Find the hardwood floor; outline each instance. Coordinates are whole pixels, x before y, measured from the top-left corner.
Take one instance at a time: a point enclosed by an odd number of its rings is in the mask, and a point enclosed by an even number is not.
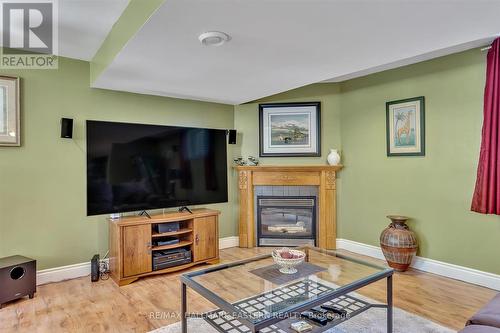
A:
[[[110,280],[91,283],[87,277],[39,286],[37,294],[33,300],[24,299],[9,303],[0,310],[0,332],[146,332],[179,321],[177,314],[180,307],[180,283],[178,279],[180,272],[167,275],[145,278],[124,287],[118,287]],[[424,317],[454,329],[460,329],[468,318],[495,295],[495,291],[485,288],[415,270],[411,270],[405,273],[396,273],[394,280],[394,306]],[[250,249],[233,248],[220,251],[221,262],[233,261],[269,251],[269,247]],[[385,283],[381,281],[373,285],[361,289],[359,293],[382,302],[385,298]],[[214,308],[211,304],[189,289],[189,311],[204,311]],[[365,257],[365,259],[380,263],[380,261]]]

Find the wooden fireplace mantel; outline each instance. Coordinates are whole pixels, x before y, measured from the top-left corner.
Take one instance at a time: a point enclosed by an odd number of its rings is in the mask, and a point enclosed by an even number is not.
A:
[[[318,196],[319,209],[316,245],[321,248],[332,249],[336,249],[336,172],[343,168],[341,165],[335,166],[321,165],[309,166],[263,166],[238,166],[234,168],[238,171],[239,177],[240,213],[239,218],[239,241],[240,247],[253,247],[256,245],[255,228],[254,186],[277,185],[293,186],[306,185],[319,186]]]

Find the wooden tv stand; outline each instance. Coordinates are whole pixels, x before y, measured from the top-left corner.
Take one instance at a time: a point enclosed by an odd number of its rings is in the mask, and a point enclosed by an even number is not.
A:
[[[120,286],[126,285],[144,276],[167,273],[182,270],[195,265],[206,263],[219,263],[218,230],[218,223],[219,211],[207,209],[195,209],[192,214],[185,212],[176,212],[154,215],[150,218],[143,216],[132,216],[115,219],[109,219],[109,259],[110,273],[113,280]],[[192,251],[191,263],[154,271],[152,256],[153,251],[174,249],[182,247]],[[154,231],[156,224],[180,222],[180,230],[161,234]],[[179,238],[179,244],[154,246],[154,241],[166,236]]]

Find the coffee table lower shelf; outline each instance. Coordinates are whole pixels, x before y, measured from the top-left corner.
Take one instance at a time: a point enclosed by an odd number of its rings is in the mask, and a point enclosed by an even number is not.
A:
[[[325,305],[333,305],[347,311],[347,316],[334,319],[323,326],[309,320],[301,318],[298,316],[292,316],[262,329],[258,332],[265,333],[288,333],[297,332],[290,328],[292,323],[303,320],[312,325],[313,329],[307,332],[316,333],[323,332],[348,320],[373,307],[385,307],[384,305],[372,304],[353,296],[349,295],[345,295],[325,303]],[[203,316],[208,323],[218,331],[224,333],[247,333],[252,331],[249,328],[233,317],[222,310],[218,309],[207,313]]]

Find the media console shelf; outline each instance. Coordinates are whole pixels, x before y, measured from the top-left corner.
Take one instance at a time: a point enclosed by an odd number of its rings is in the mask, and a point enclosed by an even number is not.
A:
[[[167,273],[182,270],[195,265],[207,263],[211,264],[218,263],[219,259],[218,236],[218,223],[219,211],[207,209],[195,209],[192,214],[185,212],[181,213],[176,212],[154,215],[149,218],[142,216],[132,216],[115,219],[109,219],[109,241],[110,247],[109,258],[111,278],[119,285],[123,286],[145,276]],[[191,263],[184,264],[159,270],[153,270],[153,252],[174,249],[183,248],[191,251]],[[160,233],[156,231],[156,225],[165,223],[179,223],[178,230]],[[163,245],[154,245],[161,239],[178,239],[178,243]]]

